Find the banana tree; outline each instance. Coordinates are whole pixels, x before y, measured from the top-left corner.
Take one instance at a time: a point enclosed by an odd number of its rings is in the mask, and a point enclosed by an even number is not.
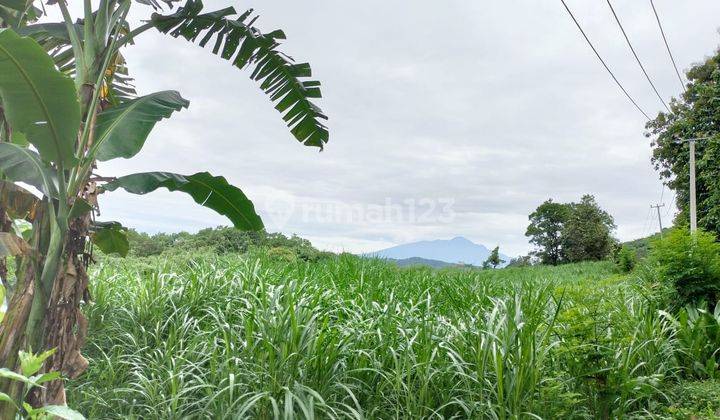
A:
[[[87,267],[92,261],[93,245],[106,252],[127,253],[127,240],[119,223],[96,220],[99,195],[121,189],[134,194],[145,194],[160,188],[187,193],[198,203],[226,216],[238,229],[262,229],[263,225],[251,202],[240,189],[228,183],[225,178],[204,172],[186,175],[164,172],[139,173],[115,178],[108,174],[98,174],[97,161],[133,157],[140,151],[154,126],[190,104],[176,91],[166,91],[137,96],[121,52],[150,30],[198,44],[240,69],[248,69],[251,77],[269,97],[297,140],[305,145],[322,148],[328,140],[328,132],[322,121],[327,118],[311,99],[321,97],[319,82],[309,79],[311,72],[309,64],[297,63],[277,49],[286,35],[280,30],[264,33],[254,26],[255,18],[251,10],[238,15],[232,7],[206,13],[200,0],[189,0],[173,12],[173,2],[167,1],[162,5],[155,0],[99,0],[94,7],[90,0],[84,0],[82,17],[74,21],[65,1],[51,0],[44,5],[34,0],[0,0],[0,272],[8,306],[0,327],[0,367],[18,370],[18,351],[56,349],[43,370],[61,372],[67,379],[79,376],[89,364],[80,352],[88,331],[80,306],[89,300]],[[54,380],[28,397],[35,406],[66,403],[62,380]],[[126,18],[132,7],[146,7],[149,18],[133,28]],[[0,391],[16,401],[22,390],[10,381],[0,381]],[[38,20],[48,7],[58,7],[63,22],[51,23]],[[0,413],[0,418],[11,418],[15,408],[6,404]]]

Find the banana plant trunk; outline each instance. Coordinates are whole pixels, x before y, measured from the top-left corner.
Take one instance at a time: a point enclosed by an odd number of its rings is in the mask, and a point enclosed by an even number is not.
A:
[[[27,258],[20,263],[15,290],[9,302],[7,310],[0,327],[0,366],[11,368],[16,368],[18,352],[28,346],[25,344],[38,338],[37,334],[30,334],[26,327],[33,323],[29,322],[32,306],[36,299],[35,277],[36,269],[34,262]],[[17,401],[22,396],[22,383],[3,379],[0,383],[0,391]],[[1,403],[0,408],[0,418],[14,418],[15,407],[8,403]]]
[[[87,267],[92,257],[85,251],[90,233],[91,212],[68,221],[68,227],[63,233],[58,226],[53,205],[46,197],[37,208],[33,221],[33,237],[29,240],[30,254],[16,257],[16,280],[6,313],[0,325],[0,366],[19,371],[18,351],[41,352],[55,348],[55,352],[45,363],[40,372],[60,372],[63,378],[46,383],[44,388],[36,387],[25,397],[34,408],[46,405],[66,405],[65,389],[63,380],[76,378],[88,368],[88,362],[80,352],[87,335],[87,320],[81,311],[81,305],[89,300]],[[16,401],[22,399],[23,383],[0,379],[0,390]],[[95,183],[86,180],[82,182],[80,197],[90,203],[97,204]],[[0,402],[0,419],[14,418],[16,410],[12,404]],[[85,109],[91,101],[93,88],[85,84],[80,91],[81,103]]]
[[[53,281],[43,284],[39,275],[47,259],[49,240],[46,213],[36,215],[34,225],[40,227],[30,242],[35,254],[16,259],[16,283],[0,328],[0,366],[18,369],[18,351],[31,349],[36,352],[55,348],[56,352],[45,364],[43,371],[47,372],[54,371],[61,372],[64,378],[75,378],[87,368],[89,362],[80,354],[87,332],[87,322],[81,311],[81,305],[89,299],[88,291],[87,258],[85,247],[89,226],[89,215],[72,220],[66,235],[62,238],[60,257],[57,262],[57,269]],[[48,383],[44,389],[36,388],[27,400],[34,406],[53,404],[63,405],[66,401],[63,380],[56,380]],[[16,400],[22,398],[22,383],[5,380],[0,383],[0,390]],[[15,409],[6,402],[0,411],[0,418],[13,418]]]
[[[89,301],[87,266],[88,262],[85,247],[89,224],[89,215],[72,221],[66,238],[61,268],[53,284],[44,319],[43,328],[43,349],[56,349],[55,353],[47,362],[44,368],[46,372],[61,372],[64,378],[74,379],[87,369],[89,363],[80,353],[87,334],[87,320],[81,311],[81,303]],[[51,381],[44,389],[38,388],[33,389],[32,402],[38,405],[53,404],[65,405],[66,400],[63,380]]]
[[[84,218],[73,221],[64,242],[62,258],[53,283],[50,288],[38,281],[38,268],[43,260],[42,256],[23,258],[19,265],[15,290],[0,328],[0,365],[17,369],[19,351],[31,349],[38,351],[55,348],[56,352],[46,363],[43,372],[60,371],[64,378],[75,378],[87,368],[89,362],[79,353],[87,335],[87,322],[80,310],[82,303],[88,300],[88,279],[84,251],[88,222]],[[44,389],[36,388],[28,398],[31,405],[66,404],[63,380],[56,380],[47,384]],[[17,382],[0,382],[0,391],[4,392],[17,400],[21,398],[22,386]]]
[[[0,327],[0,366],[16,370],[18,362],[18,352],[29,348],[40,341],[41,337],[39,327],[44,317],[45,301],[42,292],[39,288],[37,278],[42,269],[46,249],[43,245],[47,242],[46,216],[40,205],[33,221],[34,234],[30,242],[30,247],[35,251],[28,255],[16,257],[16,269],[15,273],[16,281],[12,291],[8,290],[9,303]],[[22,396],[22,384],[15,381],[4,379],[0,381],[0,391],[5,393],[16,401]],[[15,407],[8,403],[1,403],[0,408],[0,418],[14,418]]]

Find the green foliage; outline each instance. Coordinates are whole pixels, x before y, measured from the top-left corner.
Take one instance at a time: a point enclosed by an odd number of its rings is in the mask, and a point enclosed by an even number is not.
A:
[[[584,195],[579,203],[556,203],[549,199],[539,206],[529,217],[530,222],[525,235],[530,237],[530,242],[535,245],[537,249],[533,254],[539,258],[541,263],[555,265],[566,262],[597,261],[604,260],[610,256],[616,242],[612,236],[612,232],[615,228],[612,216],[600,208],[594,197],[590,195]]]
[[[241,256],[179,256],[173,251],[158,257],[132,260],[106,259],[99,267],[91,289],[96,302],[89,308],[91,369],[69,387],[69,401],[91,417],[116,418],[282,418],[286,417],[321,418],[598,418],[630,418],[643,416],[667,402],[666,393],[679,376],[675,330],[631,279],[617,275],[613,262],[588,263],[489,270],[402,268],[381,261],[342,255],[307,264],[278,247],[269,255],[264,249]],[[217,229],[205,234],[221,236]]]
[[[86,340],[80,309],[87,296],[84,266],[91,239],[103,253],[127,254],[129,242],[122,227],[95,221],[98,194],[120,188],[135,194],[145,194],[161,187],[189,194],[195,202],[228,217],[236,228],[258,230],[264,227],[250,200],[224,178],[202,172],[186,176],[163,172],[153,172],[119,177],[97,173],[97,161],[137,155],[157,122],[189,104],[176,91],[167,91],[136,98],[121,50],[138,39],[143,32],[153,29],[192,41],[202,33],[201,46],[214,39],[214,53],[239,68],[252,67],[251,76],[270,97],[295,138],[305,144],[321,147],[328,141],[328,130],[320,121],[327,118],[309,99],[321,97],[319,82],[306,79],[311,75],[309,63],[296,63],[277,48],[284,35],[280,30],[265,34],[254,27],[250,12],[232,19],[232,8],[201,15],[202,2],[191,0],[168,17],[154,13],[138,26],[125,20],[136,3],[159,7],[158,0],[112,1],[86,2],[79,19],[73,19],[65,1],[47,3],[61,10],[62,21],[30,25],[42,12],[30,1],[0,0],[0,178],[13,183],[25,182],[38,188],[44,197],[28,202],[17,189],[3,187],[0,192],[1,268],[4,286],[10,278],[17,287],[6,287],[9,298],[8,314],[3,317],[0,364],[18,370],[17,350],[25,346],[59,348],[52,364],[62,366],[65,373],[79,374],[85,367],[77,352]],[[66,407],[50,406],[35,410],[25,403],[20,407],[20,387],[1,379],[0,418],[13,418],[23,408],[33,418],[73,416]],[[42,400],[62,400],[63,382],[52,382],[51,391],[38,396]],[[15,263],[14,273],[7,273],[6,256],[11,255]],[[62,302],[51,302],[56,291],[61,290]],[[172,9],[174,0],[162,0]]]
[[[686,73],[688,81],[686,92],[672,101],[671,113],[660,113],[657,118],[647,124],[648,136],[655,136],[653,143],[653,163],[669,187],[677,192],[677,202],[681,211],[677,218],[677,224],[689,224],[689,147],[687,142],[680,143],[675,140],[700,137],[712,137],[712,140],[696,142],[696,178],[698,226],[707,231],[720,235],[720,145],[717,121],[720,119],[720,103],[717,99],[720,95],[720,49],[712,56],[693,66]]]
[[[512,257],[507,266],[508,268],[513,267],[528,267],[532,265],[533,265],[533,260],[531,256],[530,255],[526,255],[524,256]]]
[[[709,312],[705,306],[697,308],[689,306],[682,308],[675,317],[667,312],[661,312],[673,326],[677,342],[676,349],[676,356],[686,376],[702,379],[720,379],[720,305],[716,305],[714,312]]]
[[[202,172],[187,176],[164,172],[149,172],[127,175],[116,179],[104,185],[103,190],[112,191],[121,188],[128,192],[135,194],[146,194],[160,188],[166,188],[171,191],[180,191],[189,194],[196,203],[214,210],[230,219],[236,228],[248,230],[258,230],[263,228],[262,221],[255,211],[253,204],[240,189],[229,184],[224,177],[213,176],[206,172]]]
[[[30,4],[24,0],[0,0],[0,21],[3,27],[17,28],[21,25],[27,22],[36,20],[43,15],[43,11],[33,6],[31,1]]]
[[[570,213],[570,208],[568,204],[556,203],[551,200],[553,199],[549,199],[542,204],[529,216],[530,223],[524,236],[530,237],[530,242],[539,249],[535,254],[543,264],[556,265],[564,261],[562,251],[562,233],[564,225],[568,218]]]
[[[4,117],[12,128],[24,134],[28,141],[35,146],[44,160],[60,163],[69,168],[76,160],[74,146],[80,124],[80,107],[77,95],[72,79],[57,70],[53,61],[39,44],[30,38],[18,36],[15,32],[9,29],[0,30],[0,97],[3,103]]]
[[[200,36],[198,44],[203,48],[214,39],[212,53],[226,60],[231,60],[233,66],[241,69],[250,66],[252,70],[251,78],[260,83],[260,87],[276,104],[275,108],[283,114],[283,118],[297,140],[309,146],[323,147],[328,140],[328,131],[321,121],[327,118],[320,109],[309,99],[321,97],[320,82],[312,80],[303,80],[311,76],[310,64],[304,63],[296,63],[288,56],[277,50],[281,40],[285,39],[285,33],[279,29],[265,34],[251,25],[257,19],[252,16],[252,9],[236,17],[236,11],[231,7],[208,13],[202,13],[203,5],[202,0],[187,0],[185,5],[169,16],[154,14],[151,21],[158,31],[177,38],[181,37],[194,43]]]
[[[130,244],[130,252],[132,256],[146,257],[160,254],[171,246],[174,241],[174,235],[164,234],[164,233],[153,235],[152,236],[143,232],[138,232],[133,229],[128,229],[127,234],[128,240]]]
[[[94,209],[92,207],[85,199],[77,197],[69,212],[68,216],[68,220],[72,220],[72,219],[81,217],[89,213]]]
[[[56,349],[52,349],[39,354],[34,354],[31,352],[27,352],[21,351],[19,354],[20,363],[22,375],[29,377],[37,373],[41,368],[46,359],[55,353]]]
[[[279,233],[267,233],[263,231],[243,231],[228,227],[206,228],[194,234],[183,232],[171,234],[162,233],[151,235],[130,230],[128,235],[131,245],[131,251],[133,255],[143,257],[164,254],[191,253],[205,250],[214,254],[242,254],[251,253],[262,255],[274,249],[280,249],[284,251],[275,250],[274,253],[288,251],[293,254],[292,260],[314,262],[333,256],[334,254],[317,250],[309,241],[295,235],[288,237]]]
[[[663,404],[662,408],[657,410],[659,414],[666,415],[673,419],[683,420],[690,419],[720,419],[720,381],[714,380],[708,380],[706,381],[685,381],[673,386],[669,393],[672,397],[672,402]]]
[[[562,236],[562,251],[567,261],[571,262],[604,260],[611,254],[615,242],[611,235],[615,227],[613,219],[607,212],[600,208],[593,196],[589,195],[584,195],[579,203],[574,203],[570,205],[571,210],[568,218],[563,227]]]
[[[649,255],[650,251],[651,243],[656,240],[660,239],[661,236],[659,232],[646,237],[637,239],[623,243],[622,246],[628,248],[634,252],[639,260],[645,259]],[[669,234],[672,228],[663,228],[663,234]]]
[[[696,305],[704,301],[713,308],[720,297],[720,246],[714,235],[700,230],[693,236],[684,227],[673,230],[662,239],[652,242],[649,259],[657,268],[660,279],[676,290],[676,307],[681,307],[687,304]]]
[[[96,138],[94,147],[97,148],[96,157],[100,162],[120,157],[128,159],[136,155],[142,148],[147,138],[157,122],[164,118],[169,118],[174,111],[178,111],[189,106],[189,102],[183,98],[175,91],[161,91],[124,102],[98,114],[96,124]]]
[[[491,268],[496,268],[500,265],[505,262],[505,261],[500,258],[499,253],[499,247],[495,247],[485,261],[483,262],[482,267],[486,269]]]
[[[280,262],[291,263],[295,262],[297,259],[297,255],[291,249],[283,247],[274,247],[267,250],[267,257],[271,260]]]
[[[57,175],[55,170],[45,165],[38,154],[27,148],[10,143],[0,143],[0,173],[12,181],[20,182],[24,182],[37,188],[47,196],[56,198],[58,194],[56,186]]]
[[[115,253],[123,257],[124,257],[128,254],[130,245],[126,233],[125,229],[117,224],[110,224],[93,232],[92,237],[93,242],[104,254],[111,254]]]
[[[35,354],[31,352],[19,351],[19,357],[22,373],[18,373],[4,367],[0,368],[0,379],[16,382],[20,382],[23,384],[22,399],[16,401],[6,394],[0,391],[0,401],[8,403],[23,411],[23,417],[32,420],[49,420],[54,418],[58,418],[68,420],[83,420],[86,418],[78,412],[66,406],[52,405],[48,405],[41,407],[34,407],[23,401],[25,397],[34,387],[42,387],[44,383],[59,379],[60,375],[58,372],[38,373],[46,359],[55,353],[55,348],[39,354]]]
[[[633,271],[637,263],[637,256],[636,251],[632,248],[626,245],[619,246],[619,248],[615,257],[616,264],[621,271],[627,273]]]

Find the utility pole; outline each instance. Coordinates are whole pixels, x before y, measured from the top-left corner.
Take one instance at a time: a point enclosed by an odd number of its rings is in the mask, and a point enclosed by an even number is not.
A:
[[[689,151],[690,155],[689,159],[690,173],[690,228],[691,234],[695,234],[697,230],[697,220],[696,197],[696,176],[695,153],[695,139],[689,139]]]
[[[697,137],[699,138],[677,139],[676,142],[679,143],[688,142],[689,146],[689,161],[690,183],[689,187],[690,191],[690,230],[693,235],[697,230],[697,219],[696,196],[696,176],[695,153],[695,143],[698,141],[708,140],[712,137]]]
[[[663,203],[659,204],[649,206],[653,209],[654,207],[657,211],[659,226],[661,240],[663,237],[663,232],[662,221],[661,217],[660,208],[666,206],[664,205],[666,204]]]

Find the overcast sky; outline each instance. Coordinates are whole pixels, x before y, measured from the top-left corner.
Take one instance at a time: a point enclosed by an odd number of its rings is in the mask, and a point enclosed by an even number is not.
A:
[[[324,98],[317,103],[329,114],[330,142],[323,153],[296,143],[266,97],[244,73],[193,44],[148,32],[124,53],[140,94],[174,88],[191,101],[190,108],[157,125],[144,150],[134,159],[113,161],[100,167],[102,175],[118,175],[142,171],[163,170],[189,174],[205,170],[225,176],[253,199],[269,231],[300,234],[321,248],[361,252],[416,240],[463,236],[514,256],[530,250],[525,233],[528,214],[546,198],[570,202],[589,192],[615,217],[619,239],[633,239],[658,228],[656,219],[649,217],[649,205],[660,200],[661,184],[651,166],[649,140],[643,136],[645,120],[616,87],[580,35],[559,0],[489,1],[290,1],[266,0],[242,2],[206,1],[208,11],[231,5],[242,11],[252,6],[260,15],[257,25],[265,31],[282,27],[289,38],[282,49],[299,61],[311,62],[315,78],[322,82]],[[227,224],[225,219],[197,206],[184,194],[161,191],[144,197],[115,192],[102,199],[102,217],[148,232],[188,230]],[[655,114],[662,108],[627,47],[605,1],[568,0],[569,5],[618,78],[648,113]],[[713,52],[720,41],[717,31],[720,2],[713,0],[694,1],[655,0],[673,51],[682,70]],[[649,1],[615,0],[615,7],[639,55],[664,98],[676,96],[681,89],[664,48]],[[664,191],[663,201],[670,206],[673,193]]]

